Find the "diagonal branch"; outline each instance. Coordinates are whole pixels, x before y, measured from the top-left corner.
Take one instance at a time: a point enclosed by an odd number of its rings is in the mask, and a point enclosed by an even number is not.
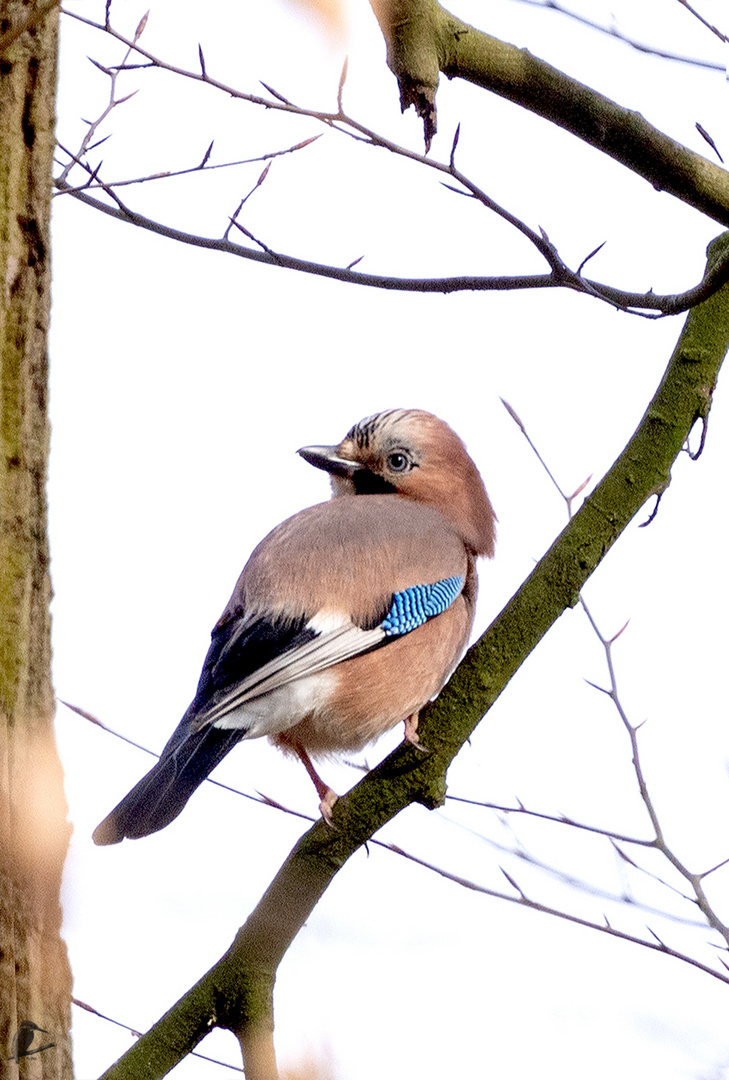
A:
[[[223,958],[145,1035],[105,1074],[102,1080],[154,1080],[165,1075],[216,1025],[232,1030],[240,1040],[248,1080],[274,1080],[277,1076],[273,1047],[273,986],[278,963],[340,868],[379,829],[413,801],[432,808],[444,802],[448,765],[532,650],[567,607],[577,604],[580,590],[615,541],[649,498],[669,486],[671,469],[697,419],[707,417],[720,367],[729,344],[729,285],[690,312],[663,379],[628,445],[528,578],[477,643],[470,650],[437,701],[423,710],[419,727],[428,755],[404,743],[334,806],[332,829],[320,820],[300,839]],[[729,247],[726,233],[709,247],[710,265]],[[658,942],[658,950],[672,955],[670,948]]]
[[[386,42],[388,64],[399,82],[403,107],[413,103],[421,116],[427,107],[433,114],[426,123],[426,147],[433,129],[436,93],[440,72],[451,78],[462,78],[489,90],[557,124],[645,178],[658,190],[665,190],[728,227],[729,223],[729,173],[656,129],[636,111],[625,108],[524,50],[491,36],[457,18],[434,0],[370,0]]]
[[[605,25],[592,20],[583,15],[564,6],[556,0],[514,0],[518,2],[536,8],[557,13],[630,47],[644,55],[648,55],[710,70],[725,71],[725,65],[720,63],[679,54],[637,40],[622,32],[614,22],[609,25]]]

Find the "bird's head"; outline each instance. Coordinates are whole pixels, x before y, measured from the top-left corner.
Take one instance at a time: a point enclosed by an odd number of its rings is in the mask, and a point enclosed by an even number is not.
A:
[[[422,410],[391,409],[366,418],[353,426],[337,446],[306,446],[297,451],[307,462],[330,473],[333,494],[394,494],[435,507],[455,526],[465,542],[476,554],[493,556],[495,535],[495,515],[480,475],[463,442],[445,422]]]

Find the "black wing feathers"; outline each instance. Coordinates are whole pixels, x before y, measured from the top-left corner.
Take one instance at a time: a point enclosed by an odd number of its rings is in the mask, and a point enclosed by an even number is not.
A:
[[[302,616],[297,619],[280,619],[274,620],[262,618],[250,621],[240,618],[231,620],[215,628],[211,637],[211,644],[207,653],[195,696],[189,709],[195,714],[203,713],[207,707],[215,703],[219,695],[233,688],[268,662],[280,655],[316,637],[316,631],[306,628],[307,617]]]
[[[178,816],[195,790],[245,733],[241,730],[221,730],[210,726],[180,735],[182,723],[164,750],[158,763],[137,784],[95,830],[93,837],[95,844],[104,845],[117,843],[126,837],[137,838],[148,835],[163,828]],[[171,750],[172,743],[176,740],[178,745]]]
[[[194,700],[164,748],[157,764],[150,770],[96,829],[92,838],[99,845],[115,844],[125,837],[138,838],[160,830],[177,817],[192,794],[246,732],[245,728],[221,729],[205,723],[204,713],[209,706],[268,661],[316,636],[316,631],[306,629],[304,617],[292,620],[247,620],[242,617],[228,621],[214,630]]]

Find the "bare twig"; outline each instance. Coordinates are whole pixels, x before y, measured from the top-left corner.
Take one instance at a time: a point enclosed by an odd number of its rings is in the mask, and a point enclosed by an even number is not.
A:
[[[707,20],[686,0],[678,0],[678,2],[696,18],[701,23],[724,43],[729,43],[729,38],[721,31]]]
[[[713,70],[724,71],[724,66],[717,62],[694,58],[672,52],[638,41],[621,32],[614,23],[607,25],[601,24],[567,8],[555,0],[514,0],[517,2],[541,9],[553,11],[614,39],[630,47],[643,54],[651,55],[660,58]]]
[[[608,690],[594,685],[611,699],[630,740],[633,768],[642,802],[650,820],[654,835],[651,841],[643,844],[660,852],[670,864],[689,885],[693,894],[692,902],[699,908],[707,922],[729,944],[729,927],[719,917],[711,905],[703,888],[702,880],[710,870],[702,874],[690,871],[683,861],[679,859],[667,841],[645,777],[640,752],[638,733],[640,726],[631,723],[621,701],[613,659],[613,646],[626,628],[627,623],[609,639],[600,630],[596,621],[581,594],[579,602],[593,631],[600,642],[604,652],[610,684]],[[574,496],[566,496],[530,437],[523,423],[511,406],[504,402],[506,408],[521,430],[555,488],[565,502],[569,520],[573,517],[572,504]],[[658,876],[641,868],[644,872],[663,885],[668,885]]]
[[[709,925],[720,934],[729,946],[729,927],[718,916],[709,902],[702,885],[702,874],[691,872],[675,853],[667,841],[652,797],[646,780],[641,758],[638,736],[639,727],[631,723],[622,704],[619,694],[612,653],[612,647],[618,635],[608,639],[601,632],[582,596],[580,603],[594,632],[604,649],[611,688],[608,693],[628,735],[631,747],[633,767],[640,795],[655,832],[653,847],[660,852],[690,886],[694,894],[695,901]]]
[[[202,171],[206,172],[237,167],[244,165],[270,161],[276,158],[290,154],[302,149],[321,138],[320,133],[283,150],[273,151],[249,158],[213,164],[209,164],[209,156],[212,151],[212,142],[200,163],[184,169],[163,171],[129,179],[102,182],[96,181],[96,177],[93,173],[87,181],[74,187],[67,187],[57,191],[55,195],[73,194],[77,192],[102,189],[107,191],[121,187],[147,183],[153,181],[186,175]],[[58,145],[61,150],[73,158],[73,163],[80,165],[88,170],[89,166],[85,165],[80,159],[59,142]],[[88,149],[94,149],[98,143]]]
[[[684,293],[658,297],[651,291],[644,294],[630,293],[581,277],[585,259],[576,272],[567,266],[543,230],[536,231],[495,201],[455,167],[454,161],[458,132],[447,165],[410,150],[382,136],[345,114],[341,106],[341,84],[337,113],[330,113],[298,107],[271,87],[265,86],[272,98],[266,99],[240,91],[215,79],[205,70],[200,72],[183,69],[167,63],[111,28],[73,13],[67,13],[80,21],[107,33],[128,47],[127,58],[131,50],[146,58],[152,66],[214,87],[239,100],[309,118],[349,137],[383,149],[449,176],[460,186],[460,193],[466,194],[507,222],[534,245],[550,267],[550,274],[513,277],[496,277],[407,280],[366,275],[291,258],[265,249],[261,252],[234,245],[222,249],[246,258],[266,256],[277,265],[381,288],[401,288],[405,291],[431,291],[448,292],[460,289],[506,289],[566,287],[592,296],[631,314],[649,318],[682,312],[713,295],[729,277],[729,259],[706,276],[695,288]],[[121,219],[172,238],[206,247],[221,247],[218,243],[161,226],[135,213]],[[107,213],[114,213],[110,208],[66,184],[68,169],[61,174],[57,188]],[[95,124],[95,129],[108,112],[111,104]],[[223,239],[227,243],[230,225]],[[113,189],[100,184],[107,192]]]
[[[279,252],[275,256],[236,244],[223,238],[205,237],[167,226],[134,211],[110,206],[80,189],[59,179],[54,182],[58,192],[65,192],[89,206],[119,220],[186,244],[219,251],[247,259],[358,285],[396,291],[445,294],[461,291],[502,291],[566,287],[582,292],[588,291],[575,281],[557,280],[553,274],[505,276],[462,276],[439,278],[403,278],[357,272],[348,267],[338,267],[302,259]],[[684,312],[701,300],[707,299],[722,286],[722,279],[729,278],[729,258],[714,275],[710,274],[687,293],[662,296],[654,293],[640,294],[624,292],[598,282],[581,281],[591,286],[590,294],[602,293],[604,299],[628,313],[643,314],[636,308],[643,307],[657,313],[654,317]],[[100,184],[103,190],[113,193],[105,184]]]
[[[136,1038],[140,1038],[142,1033],[134,1028],[107,1015],[86,1003],[75,997],[71,997],[71,1001],[73,1005],[101,1019],[127,1031]],[[244,1073],[243,1068],[203,1054],[193,1049],[190,1054],[207,1062],[218,1065],[239,1073]]]
[[[80,163],[91,147],[96,133],[100,126],[116,107],[131,99],[137,91],[128,94],[121,98],[116,97],[117,82],[119,71],[113,68],[108,68],[91,59],[91,63],[108,76],[110,83],[108,103],[96,120],[86,122],[88,126],[86,133],[77,152],[73,154],[66,150],[69,155],[70,159],[58,178],[62,182],[66,182],[69,174],[75,164]],[[125,58],[125,61],[137,46],[137,42],[146,25],[147,14],[139,21],[134,38],[129,44]]]
[[[714,151],[722,164],[724,164],[724,159],[719,150],[713,138],[699,122],[695,122],[695,127],[704,140],[708,143]]]
[[[599,888],[536,858],[519,846],[507,846],[479,833],[479,839],[485,842],[495,851],[518,859],[531,867],[547,874],[568,886],[604,900],[625,905],[679,924],[696,927],[705,925],[704,923],[668,912],[635,900],[624,894],[618,895]],[[524,808],[499,807],[493,804],[448,795],[448,801],[494,809],[507,814],[519,812],[532,817],[588,831],[611,839],[648,847],[653,846],[653,842],[640,840],[579,823],[563,816],[559,817],[528,811]],[[272,808],[303,821],[314,822],[317,818],[297,810],[259,791],[254,795],[207,776],[205,781],[231,793]],[[482,891],[482,887],[470,880],[450,873],[445,869],[424,863],[397,845],[373,837],[370,844],[430,868],[443,877],[473,891]],[[109,727],[88,711],[59,698],[60,703],[109,734],[157,759],[159,755],[117,731]],[[464,828],[459,822],[446,818],[453,826]],[[679,893],[684,900],[689,898]]]

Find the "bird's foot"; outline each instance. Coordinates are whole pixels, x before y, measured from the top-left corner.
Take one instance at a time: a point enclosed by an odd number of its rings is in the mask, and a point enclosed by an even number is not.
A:
[[[333,808],[338,799],[338,794],[331,789],[327,787],[321,797],[319,808],[322,818],[328,826],[334,828],[333,822],[331,816]]]
[[[419,712],[416,712],[404,720],[404,735],[405,741],[409,742],[413,747],[423,753],[429,752],[425,746],[420,742],[420,738],[417,731],[419,719]]]
[[[323,819],[330,827],[334,827],[331,817],[332,810],[338,798],[337,794],[321,779],[304,747],[298,743],[293,743],[294,748],[314,784],[321,801],[319,807]]]

